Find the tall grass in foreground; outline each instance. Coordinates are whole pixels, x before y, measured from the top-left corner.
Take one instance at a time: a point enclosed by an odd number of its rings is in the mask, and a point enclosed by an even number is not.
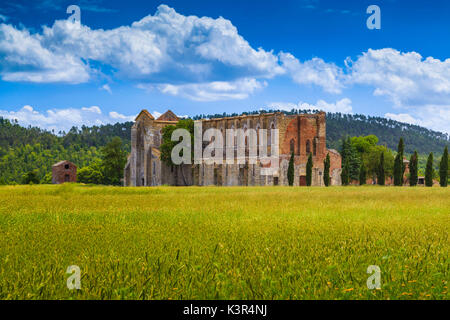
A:
[[[12,186],[0,188],[0,299],[448,299],[450,207],[450,188],[341,187],[323,188],[273,187],[191,188],[123,188],[64,185],[60,186]],[[81,290],[71,291],[66,288],[68,265],[79,265],[82,274]],[[381,269],[381,290],[367,290],[366,281],[369,276],[366,272],[368,265],[378,265]]]

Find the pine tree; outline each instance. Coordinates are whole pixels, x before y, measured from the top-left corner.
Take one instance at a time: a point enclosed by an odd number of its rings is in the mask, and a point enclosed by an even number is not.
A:
[[[429,155],[426,166],[425,179],[425,185],[428,187],[432,187],[433,185],[433,170],[434,172],[433,165],[433,155],[432,151]]]
[[[289,162],[289,164],[287,174],[288,182],[289,186],[293,186],[294,180],[294,154],[293,151]]]
[[[330,184],[330,157],[328,153],[324,161],[324,175],[323,177],[325,186],[327,186],[327,188]]]
[[[362,162],[360,169],[359,181],[360,185],[362,185],[366,184],[367,175],[367,171],[365,167],[364,162]]]
[[[385,184],[385,175],[384,152],[381,152],[379,165],[377,177],[377,181],[378,185],[380,185],[384,186]]]
[[[344,164],[344,165],[342,169],[341,176],[342,185],[346,186],[349,185],[349,166],[348,159],[347,159]]]
[[[409,180],[410,186],[416,186],[418,181],[418,155],[416,150],[413,155],[410,158],[409,167],[410,175]]]
[[[310,152],[308,159],[306,167],[306,182],[307,186],[311,186],[312,182],[312,170],[313,164],[312,155]]]
[[[448,150],[447,145],[444,150],[444,152],[440,162],[440,169],[439,167],[440,175],[440,183],[441,187],[447,187],[448,183]]]

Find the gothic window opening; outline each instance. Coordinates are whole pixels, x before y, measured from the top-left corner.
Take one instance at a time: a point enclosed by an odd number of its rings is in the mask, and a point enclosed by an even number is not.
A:
[[[310,140],[307,140],[306,143],[306,154],[310,154],[311,152]]]
[[[295,152],[295,141],[296,140],[292,139],[290,141],[290,152],[291,154]]]

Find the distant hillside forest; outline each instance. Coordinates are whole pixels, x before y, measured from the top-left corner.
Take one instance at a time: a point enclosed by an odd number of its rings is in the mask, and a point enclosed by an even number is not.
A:
[[[391,149],[396,150],[399,139],[403,136],[405,143],[405,153],[410,154],[416,151],[420,154],[427,154],[431,152],[441,154],[446,145],[448,145],[450,139],[450,135],[431,130],[415,125],[408,124],[380,117],[375,117],[356,114],[355,115],[338,113],[326,113],[327,139],[327,147],[338,150],[341,148],[342,138],[346,136],[357,136],[376,135],[379,139],[379,144],[384,145]],[[289,115],[309,113],[308,114],[319,112],[312,110],[300,110],[294,109],[290,111],[270,110],[266,110],[242,113],[241,115],[249,115],[261,113],[282,112]],[[195,116],[193,120],[208,118],[220,118],[234,116],[239,116],[235,113],[231,114],[222,113],[224,114],[202,115]]]
[[[0,184],[21,183],[23,175],[28,172],[36,170],[39,179],[48,181],[48,176],[51,171],[51,166],[58,161],[67,160],[74,162],[80,168],[85,167],[97,161],[101,156],[100,149],[115,137],[119,137],[123,141],[123,150],[129,152],[131,147],[130,142],[132,122],[120,123],[89,127],[73,128],[68,132],[55,133],[34,127],[25,128],[16,123],[0,117]],[[379,117],[370,117],[362,115],[352,115],[337,113],[327,113],[327,147],[340,150],[342,143],[342,138],[349,136],[356,136],[377,135],[380,145],[384,145],[392,150],[396,150],[399,139],[403,137],[405,144],[405,154],[411,154],[416,150],[423,158],[431,152],[435,153],[436,158],[442,153],[445,146],[449,144],[449,135],[417,126],[403,123]],[[236,116],[239,114],[217,114],[215,115],[201,115],[193,117],[194,120],[204,118],[217,118],[229,116]],[[293,110],[285,114],[311,113],[316,112],[309,110]],[[256,114],[259,112],[241,113],[243,114]],[[273,112],[276,110],[268,110],[263,112]]]

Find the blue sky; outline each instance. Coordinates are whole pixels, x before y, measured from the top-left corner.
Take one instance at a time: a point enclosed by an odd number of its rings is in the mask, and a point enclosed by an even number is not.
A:
[[[88,125],[130,120],[144,107],[156,115],[170,109],[179,115],[240,112],[275,107],[283,109],[300,108],[315,108],[332,112],[357,113],[382,116],[450,133],[450,59],[450,2],[444,0],[424,1],[389,0],[381,1],[342,1],[308,0],[254,1],[249,0],[129,1],[45,0],[30,1],[0,0],[0,116],[17,119],[24,125],[35,125],[50,129],[66,130],[73,125]],[[368,5],[377,4],[381,10],[381,30],[369,30],[366,25]],[[81,24],[69,22],[66,10],[69,5],[78,5],[81,10]]]

